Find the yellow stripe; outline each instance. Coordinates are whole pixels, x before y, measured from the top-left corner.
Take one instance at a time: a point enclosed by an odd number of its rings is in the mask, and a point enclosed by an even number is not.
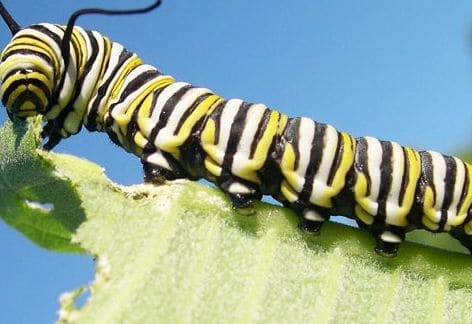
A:
[[[145,97],[149,96],[153,92],[174,82],[173,78],[167,77],[158,78],[149,83],[149,84],[146,88],[141,90],[140,94],[131,102],[124,114],[113,115],[114,122],[119,126],[122,133],[126,134],[128,125],[130,121],[135,110],[144,99]]]
[[[288,121],[288,116],[284,114],[280,113],[279,117],[277,133],[279,135],[281,135],[285,129],[286,125]]]
[[[147,145],[148,141],[147,138],[144,137],[141,132],[140,133],[139,131],[135,133],[133,140],[134,142],[138,147],[143,148]]]
[[[280,188],[281,193],[286,200],[290,202],[295,202],[298,198],[298,193],[290,185],[286,180],[283,180],[281,184],[281,190]]]
[[[71,46],[71,50],[76,47],[77,47],[78,51],[78,53],[76,53],[78,56],[77,60],[78,64],[78,75],[82,75],[84,71],[85,66],[87,62],[87,57],[89,53],[88,53],[86,40],[84,38],[82,34],[78,29],[74,28],[71,37],[71,42],[76,46]]]
[[[371,215],[377,214],[374,211],[375,207],[372,203],[371,199],[368,196],[368,182],[367,178],[363,172],[356,171],[356,181],[354,185],[354,190],[355,202],[363,209]]]
[[[218,151],[216,144],[215,146],[215,141],[216,125],[214,120],[212,119],[208,119],[201,134],[201,140],[203,150],[207,153],[206,154],[214,161],[218,160],[217,159]],[[211,172],[212,174],[217,175],[219,175],[213,172]],[[207,169],[210,171],[208,168]]]
[[[45,55],[51,59],[54,66],[54,70],[57,71],[59,70],[60,64],[56,55],[56,53],[48,44],[31,37],[30,35],[23,35],[25,36],[18,37],[12,40],[3,51],[2,56],[8,54],[8,52],[18,50],[27,49],[39,52]],[[22,54],[25,55],[35,55],[33,54]]]
[[[101,36],[103,37],[103,56],[102,54],[103,59],[99,76],[95,79],[99,80],[102,80],[106,71],[107,70],[111,55],[111,42],[109,38],[105,36]]]
[[[432,230],[437,230],[439,227],[437,223],[436,222],[436,210],[434,206],[435,206],[435,197],[433,189],[429,186],[427,186],[425,190],[424,196],[423,199],[423,212],[424,214],[422,218],[422,223],[428,228]]]
[[[296,157],[294,148],[292,144],[286,143],[283,154],[281,159],[280,164],[281,171],[288,184],[292,185],[298,183],[299,178],[295,170],[295,165]]]
[[[457,215],[451,223],[450,225],[453,226],[458,226],[462,224],[465,220],[467,216],[469,210],[472,204],[472,166],[465,162],[464,163],[469,180],[468,187],[463,189],[466,193],[465,198],[464,198],[462,203],[459,207],[458,210]]]
[[[178,131],[176,135],[168,139],[160,149],[161,149],[172,154],[176,159],[180,159],[180,152],[179,148],[188,139],[195,124],[205,116],[211,113],[223,99],[217,95],[213,94],[206,98],[205,98],[187,118]]]
[[[410,211],[414,203],[417,185],[421,174],[421,165],[420,154],[416,151],[407,147],[403,147],[406,154],[405,158],[407,159],[408,171],[408,181],[404,190],[403,203],[399,209],[397,213],[390,222],[392,225],[403,226],[407,226],[408,224],[407,216]]]
[[[331,186],[327,187],[325,190],[323,197],[322,197],[316,201],[317,205],[327,208],[331,208],[333,205],[331,199],[339,193],[343,189],[345,185],[346,175],[351,168],[354,162],[355,150],[355,140],[351,136],[344,132],[341,133],[342,139],[342,150],[341,161],[335,173]]]
[[[363,222],[364,224],[371,225],[374,221],[374,217],[371,215],[360,206],[361,205],[356,204],[355,207],[355,211],[357,218]]]
[[[209,157],[206,157],[204,161],[204,165],[206,170],[211,174],[216,177],[220,176],[221,172],[221,168],[214,160]]]
[[[141,59],[135,55],[135,56],[131,57],[128,61],[124,63],[124,67],[120,72],[116,80],[117,80],[113,86],[111,91],[110,93],[110,97],[109,101],[117,98],[121,89],[125,79],[129,74],[132,70],[143,63]]]
[[[12,91],[6,104],[6,107],[12,107],[17,97],[27,90],[26,86],[24,85],[20,85],[13,91]]]
[[[269,119],[260,139],[257,144],[254,153],[253,158],[248,161],[245,166],[241,168],[238,175],[242,178],[255,183],[260,183],[257,173],[263,166],[267,158],[273,139],[277,132],[279,124],[279,118],[280,114],[276,111],[271,111],[270,114]]]
[[[49,80],[54,80],[53,70],[51,66],[50,66],[43,60],[35,56],[31,55],[28,59],[31,65],[34,65],[41,72],[46,75]],[[4,75],[6,71],[13,69],[17,66],[24,64],[24,59],[11,57],[5,61],[0,64],[0,75]]]

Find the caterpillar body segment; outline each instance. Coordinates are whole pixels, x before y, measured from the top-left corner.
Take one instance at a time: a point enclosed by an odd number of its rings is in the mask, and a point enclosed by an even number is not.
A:
[[[83,126],[92,131],[106,132],[113,142],[140,158],[143,165],[145,181],[156,183],[181,178],[210,180],[229,196],[235,207],[246,207],[264,195],[270,195],[296,212],[300,219],[300,227],[316,233],[331,215],[342,215],[355,219],[361,227],[369,229],[377,241],[376,252],[386,256],[394,256],[407,231],[422,228],[434,232],[448,232],[472,251],[472,166],[456,158],[431,151],[419,152],[391,141],[384,141],[369,137],[354,137],[331,126],[303,117],[292,118],[262,104],[254,104],[238,99],[224,99],[208,89],[181,82],[145,63],[135,54],[97,32],[74,26],[68,35],[64,25],[40,24],[17,30],[12,23],[12,39],[2,52],[0,60],[0,97],[11,118],[23,118],[40,114],[46,122],[43,133],[46,149],[51,149],[63,139],[79,132]],[[64,47],[64,39],[70,40]]]

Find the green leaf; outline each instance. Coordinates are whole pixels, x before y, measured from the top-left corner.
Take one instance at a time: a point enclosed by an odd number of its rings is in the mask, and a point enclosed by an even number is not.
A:
[[[55,170],[54,165],[43,159],[40,153],[36,149],[39,144],[40,119],[36,119],[30,124],[20,123],[14,124],[8,121],[0,130],[0,216],[5,222],[14,227],[40,246],[53,250],[65,252],[78,252],[82,251],[78,245],[71,242],[71,235],[85,219],[85,214],[80,206],[81,202],[78,197],[77,193],[69,181],[65,179]]]
[[[220,191],[194,182],[176,181],[162,186],[142,185],[123,187],[111,183],[103,174],[101,168],[87,161],[69,156],[31,150],[23,160],[22,168],[33,166],[33,172],[22,169],[16,180],[9,176],[7,183],[9,188],[37,187],[38,178],[30,175],[46,164],[51,192],[59,179],[66,184],[73,199],[65,203],[74,211],[79,210],[85,215],[75,227],[63,226],[65,233],[73,233],[73,241],[98,259],[96,277],[91,285],[61,296],[60,322],[97,323],[126,322],[290,322],[402,322],[407,323],[442,322],[472,322],[472,257],[408,242],[401,246],[397,259],[384,259],[373,252],[373,239],[364,231],[332,222],[325,226],[320,236],[313,236],[298,230],[296,217],[290,210],[263,203],[255,203],[253,216],[238,214]],[[14,204],[24,205],[24,198],[5,200],[3,189],[0,211],[20,208]],[[76,299],[88,289],[91,297],[83,307],[75,306]],[[52,239],[47,227],[36,226],[37,231],[45,231],[44,237]],[[9,145],[20,147],[25,140],[13,138]],[[24,215],[11,213],[10,223],[16,227],[15,217],[21,219]],[[41,224],[45,213],[35,216]],[[62,225],[64,221],[57,217],[57,223]]]

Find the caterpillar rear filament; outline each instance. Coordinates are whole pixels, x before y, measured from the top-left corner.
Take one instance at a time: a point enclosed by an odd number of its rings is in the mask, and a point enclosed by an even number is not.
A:
[[[159,6],[159,0],[147,8],[121,11],[86,9],[74,13],[66,26],[46,23],[20,28],[0,2],[0,12],[14,36],[0,55],[0,96],[10,118],[23,118],[40,114],[46,122],[43,133],[46,149],[51,149],[61,140],[79,132],[84,125],[89,131],[106,132],[113,142],[140,158],[143,165],[145,181],[155,183],[181,178],[210,180],[229,196],[235,207],[246,207],[264,195],[270,195],[296,212],[302,229],[317,232],[331,215],[342,215],[355,219],[361,227],[368,228],[376,240],[376,252],[386,256],[394,256],[407,231],[415,229],[450,233],[472,252],[472,166],[456,158],[431,151],[419,151],[391,142],[369,137],[354,137],[331,126],[302,117],[293,118],[260,104],[254,104],[238,99],[224,99],[208,89],[177,81],[144,62],[135,54],[97,32],[75,26],[75,21],[80,15],[93,13],[110,14],[126,14],[146,12]]]

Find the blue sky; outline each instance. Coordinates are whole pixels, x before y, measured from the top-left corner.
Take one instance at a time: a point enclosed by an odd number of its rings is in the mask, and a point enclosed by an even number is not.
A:
[[[260,102],[293,116],[307,116],[358,136],[368,135],[391,140],[419,149],[432,149],[451,154],[463,148],[471,147],[472,95],[472,7],[469,1],[335,1],[319,0],[274,1],[234,0],[230,1],[206,0],[198,1],[165,0],[157,11],[142,16],[118,17],[91,16],[80,18],[78,25],[97,30],[139,54],[147,62],[179,79],[210,88],[225,97],[238,97],[254,102]],[[93,280],[93,262],[89,257],[57,254],[36,247],[20,234],[0,221],[0,285],[3,289],[0,299],[0,322],[50,322],[56,319],[57,299],[61,292],[75,288]],[[102,165],[113,180],[122,184],[140,183],[142,179],[140,163],[137,159],[113,145],[105,134],[90,134],[85,131],[60,144],[55,150],[85,157]],[[70,13],[76,9],[86,7],[107,7],[124,8],[141,4],[146,5],[150,1],[97,1],[5,0],[4,3],[22,26],[39,22],[65,23]],[[0,27],[0,46],[4,46],[10,37],[7,27]],[[0,122],[7,118],[1,109]]]

